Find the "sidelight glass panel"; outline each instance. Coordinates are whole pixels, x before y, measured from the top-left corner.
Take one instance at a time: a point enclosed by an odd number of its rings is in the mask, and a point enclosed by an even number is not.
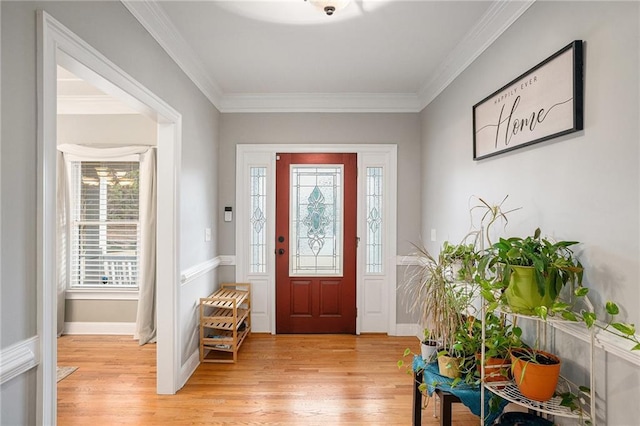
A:
[[[290,275],[305,276],[342,276],[343,204],[343,179],[344,173],[342,165],[291,165],[290,229]]]
[[[367,167],[366,172],[367,194],[366,192],[367,229],[366,252],[366,271],[370,273],[383,273],[383,253],[382,236],[383,214],[383,171],[382,167]]]
[[[250,271],[256,273],[266,272],[266,231],[265,227],[266,223],[266,167],[250,167],[250,184],[251,188],[250,201],[250,207],[251,211],[250,220],[251,225],[250,230],[250,249],[251,253],[250,260]]]

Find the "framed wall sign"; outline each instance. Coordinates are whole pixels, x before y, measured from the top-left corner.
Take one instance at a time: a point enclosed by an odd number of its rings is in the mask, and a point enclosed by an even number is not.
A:
[[[583,41],[576,40],[473,106],[473,159],[478,160],[526,146],[583,129]]]

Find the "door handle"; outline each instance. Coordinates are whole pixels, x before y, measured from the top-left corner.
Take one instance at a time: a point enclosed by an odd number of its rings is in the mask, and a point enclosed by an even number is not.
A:
[[[284,255],[285,251],[285,249],[281,248],[279,249],[277,250],[279,251],[277,251],[279,255]]]

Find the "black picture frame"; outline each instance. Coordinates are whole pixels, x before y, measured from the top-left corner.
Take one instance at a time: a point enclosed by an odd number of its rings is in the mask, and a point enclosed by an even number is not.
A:
[[[477,161],[574,132],[582,130],[584,125],[583,120],[584,100],[583,89],[583,40],[575,40],[537,65],[511,81],[473,106],[473,159]]]

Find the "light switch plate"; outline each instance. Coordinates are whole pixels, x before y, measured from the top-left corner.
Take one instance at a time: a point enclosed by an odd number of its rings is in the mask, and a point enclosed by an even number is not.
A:
[[[205,242],[207,242],[211,241],[212,235],[211,228],[205,228]]]

